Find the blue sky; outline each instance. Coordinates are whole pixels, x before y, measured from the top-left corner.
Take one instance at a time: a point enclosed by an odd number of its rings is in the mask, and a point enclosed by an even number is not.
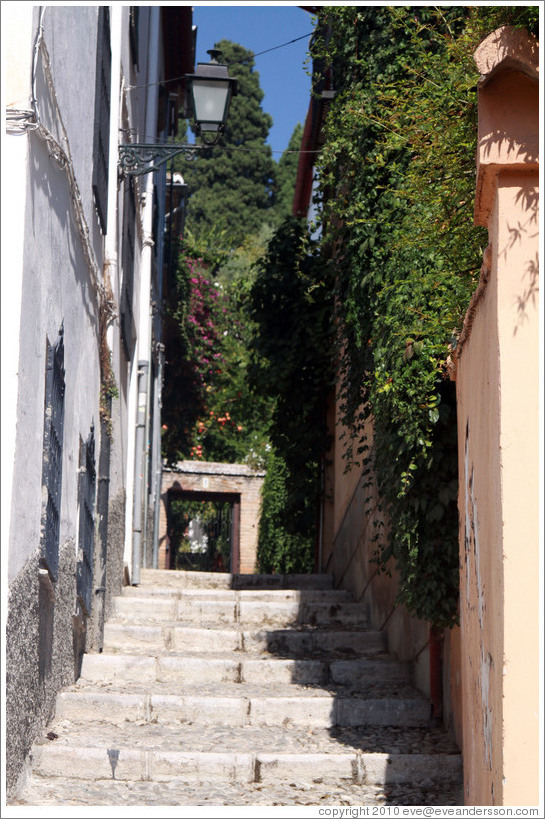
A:
[[[275,47],[312,32],[312,15],[295,5],[231,4],[194,3],[193,22],[198,28],[196,62],[209,62],[209,56],[206,52],[218,41],[225,38],[235,42],[256,53]],[[255,58],[255,69],[259,74],[261,87],[265,94],[261,107],[273,117],[273,126],[269,133],[268,143],[274,151],[280,151],[273,154],[276,161],[287,146],[295,125],[304,122],[310,99],[310,79],[304,66],[310,37],[305,38]],[[231,74],[236,77],[236,72],[232,69]]]

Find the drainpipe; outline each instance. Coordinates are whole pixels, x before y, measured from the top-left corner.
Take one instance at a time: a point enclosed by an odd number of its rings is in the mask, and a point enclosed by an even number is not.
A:
[[[141,256],[140,302],[138,332],[138,400],[135,439],[133,510],[132,574],[131,583],[136,586],[140,581],[140,571],[142,556],[142,533],[143,507],[146,497],[147,475],[145,469],[147,442],[145,440],[149,384],[149,364],[151,356],[151,319],[150,315],[151,275],[153,260],[153,171],[145,175],[146,186],[142,220],[143,238]],[[148,60],[149,66],[147,88],[145,128],[146,139],[156,133],[157,113],[157,91],[159,76],[160,7],[150,7],[149,55]]]
[[[443,718],[443,666],[442,659],[443,637],[443,630],[430,625],[429,634],[429,655],[431,718],[437,724],[441,723]]]
[[[138,363],[138,396],[137,419],[135,437],[135,466],[134,489],[133,518],[133,536],[132,569],[131,581],[132,585],[138,585],[140,581],[140,574],[142,543],[142,501],[145,484],[144,459],[144,442],[147,389],[149,362],[141,359]]]
[[[150,411],[152,387],[152,369],[150,364],[152,359],[152,353],[150,348],[148,359],[148,364],[149,368],[146,394],[145,425],[143,465],[144,484],[143,487],[143,518],[142,553],[143,567],[147,569],[148,516],[149,484],[148,482],[149,468],[150,446]],[[153,310],[150,304],[149,317],[150,326],[149,333],[150,344],[153,334],[152,330],[153,320]]]
[[[160,410],[162,403],[162,395],[163,373],[165,353],[165,347],[160,342],[157,346],[158,356],[157,387],[157,395],[156,402],[157,410],[154,421],[154,450],[156,462],[155,481],[154,514],[153,545],[153,557],[152,568],[158,569],[159,530],[162,474],[162,453],[161,449]]]

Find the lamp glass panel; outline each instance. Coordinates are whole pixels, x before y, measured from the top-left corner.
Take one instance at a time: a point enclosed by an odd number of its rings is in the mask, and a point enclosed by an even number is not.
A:
[[[217,130],[217,125],[223,122],[229,91],[229,81],[209,81],[205,79],[193,79],[193,92],[195,120],[201,124],[201,127],[208,125],[212,125],[214,130]]]

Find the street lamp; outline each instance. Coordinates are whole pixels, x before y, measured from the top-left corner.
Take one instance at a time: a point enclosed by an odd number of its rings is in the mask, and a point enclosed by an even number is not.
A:
[[[207,53],[211,55],[210,63],[198,63],[195,74],[185,76],[187,93],[191,102],[196,133],[201,137],[204,144],[159,144],[125,143],[119,145],[119,164],[122,173],[134,176],[143,175],[160,167],[177,155],[183,153],[188,160],[193,160],[204,147],[215,145],[225,129],[231,97],[237,93],[237,80],[229,76],[227,65],[219,63],[217,59],[221,52],[212,48]]]
[[[191,94],[195,125],[197,134],[201,136],[205,144],[210,145],[216,144],[219,138],[224,132],[230,104],[231,97],[237,93],[237,80],[229,77],[228,66],[217,62],[221,52],[215,48],[207,51],[211,58],[209,63],[198,63],[196,73],[192,75],[186,75],[186,80]]]

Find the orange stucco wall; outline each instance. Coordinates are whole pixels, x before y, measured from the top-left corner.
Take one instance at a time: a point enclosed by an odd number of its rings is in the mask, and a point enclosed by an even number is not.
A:
[[[340,401],[336,400],[336,424],[329,427],[335,431],[333,446],[329,454],[326,486],[323,567],[332,572],[336,585],[351,590],[357,600],[366,606],[369,621],[372,626],[384,631],[389,652],[400,659],[414,662],[414,683],[425,693],[430,694],[429,624],[410,615],[405,607],[396,603],[399,581],[393,562],[390,566],[391,574],[378,573],[373,558],[376,547],[375,536],[378,523],[387,524],[378,508],[378,495],[372,476],[364,473],[362,467],[353,466],[348,472],[344,455],[347,439],[342,435],[345,431],[340,423]],[[443,721],[451,730],[460,747],[462,743],[461,668],[461,651],[459,627],[445,632],[442,647],[443,673]],[[367,444],[372,445],[372,427],[369,421]]]
[[[485,255],[479,288],[467,315],[460,348],[456,351],[460,481],[459,504],[460,518],[463,741],[466,805],[536,805],[539,799],[539,617],[539,396],[538,203],[538,89],[535,44],[519,31],[503,29],[488,37],[474,56],[482,74],[479,86],[479,138],[477,162],[476,222],[488,227],[490,245]]]
[[[366,606],[369,621],[373,627],[384,631],[389,651],[401,660],[414,661],[416,683],[424,692],[429,693],[429,625],[410,616],[405,607],[397,604],[398,579],[392,562],[391,576],[378,572],[373,558],[376,547],[375,535],[379,524],[388,525],[378,508],[379,499],[372,475],[365,473],[361,466],[353,466],[347,471],[347,460],[344,456],[347,442],[340,420],[340,402],[337,398],[334,444],[330,453],[332,468],[328,487],[334,501],[328,512],[332,519],[326,530],[331,532],[331,542],[325,546],[326,567],[334,576],[335,585],[351,590],[357,600]],[[372,447],[372,427],[370,421],[367,430],[367,444]]]
[[[458,348],[453,352],[453,377],[456,381],[458,411],[460,550],[460,626],[445,634],[443,646],[444,719],[463,749],[466,805],[535,805],[539,796],[539,516],[538,494],[539,480],[539,345],[537,182],[538,178],[538,95],[536,43],[522,30],[500,29],[483,42],[474,56],[482,77],[479,83],[479,127],[475,221],[489,228],[490,246],[485,253],[481,282],[466,317]],[[333,572],[336,584],[350,589],[367,607],[371,624],[386,631],[389,650],[403,659],[415,659],[416,683],[425,691],[429,689],[428,628],[395,603],[397,576],[377,575],[373,563],[375,523],[378,517],[376,490],[358,467],[346,473],[337,401],[334,442],[326,471],[324,540],[321,566]]]

